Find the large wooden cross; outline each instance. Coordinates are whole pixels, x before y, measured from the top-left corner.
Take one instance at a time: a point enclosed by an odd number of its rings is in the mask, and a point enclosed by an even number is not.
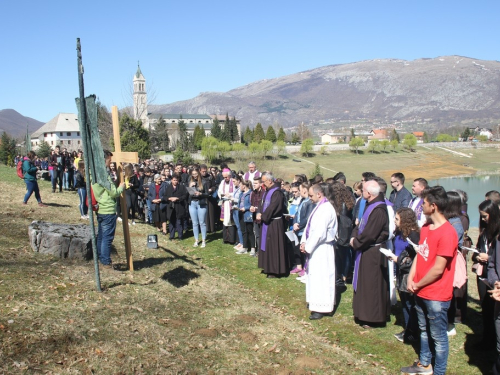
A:
[[[118,183],[122,182],[122,163],[138,163],[138,152],[122,152],[121,147],[119,123],[118,110],[117,106],[112,106],[112,119],[115,151],[113,152],[112,161],[116,162]],[[130,271],[134,271],[133,264],[132,253],[128,221],[128,212],[125,195],[125,191],[123,191],[120,197],[120,201],[122,217],[123,231],[126,252],[127,264]]]

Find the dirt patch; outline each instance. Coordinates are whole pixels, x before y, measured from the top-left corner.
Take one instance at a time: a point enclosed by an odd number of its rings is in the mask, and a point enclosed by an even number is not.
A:
[[[218,332],[216,330],[212,329],[199,329],[195,331],[195,333],[201,336],[206,337],[215,338],[218,334]]]
[[[294,362],[296,366],[302,368],[306,368],[317,369],[322,367],[322,363],[319,359],[305,356],[302,356],[297,358]]]
[[[240,315],[238,315],[234,318],[238,321],[241,322],[249,323],[253,323],[257,321],[258,320],[256,317],[244,314]]]
[[[257,336],[251,333],[247,332],[244,332],[239,335],[239,336],[243,342],[247,343],[248,344],[253,344],[257,342]]]
[[[184,327],[189,325],[185,322],[181,320],[174,319],[170,319],[165,323],[168,325],[175,327]]]

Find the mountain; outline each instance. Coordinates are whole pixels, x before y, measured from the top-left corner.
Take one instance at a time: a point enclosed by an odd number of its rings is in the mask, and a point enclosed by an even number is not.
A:
[[[44,123],[34,119],[22,115],[16,111],[12,109],[4,109],[0,111],[0,133],[4,131],[14,138],[19,138],[25,136],[26,132],[26,128],[28,125],[29,133],[31,134],[42,126]]]
[[[303,122],[311,124],[338,119],[407,120],[423,118],[436,122],[462,121],[469,119],[500,119],[500,62],[479,60],[460,56],[446,56],[434,58],[424,58],[411,61],[395,59],[378,59],[346,64],[326,66],[282,77],[257,81],[224,93],[205,92],[192,99],[165,105],[150,106],[149,111],[153,113],[185,113],[228,114],[241,120],[241,124],[254,126],[258,122],[265,124],[279,123],[285,126],[293,126]]]

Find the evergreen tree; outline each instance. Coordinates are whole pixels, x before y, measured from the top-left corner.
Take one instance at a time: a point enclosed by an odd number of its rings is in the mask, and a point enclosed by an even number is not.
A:
[[[281,127],[280,126],[277,137],[277,141],[281,141],[285,142],[286,140],[286,134],[283,128]]]
[[[462,140],[464,141],[468,141],[469,138],[471,134],[470,135],[470,131],[469,127],[466,127],[464,131],[461,136]]]
[[[188,148],[188,140],[187,125],[184,121],[182,115],[180,115],[180,119],[178,123],[179,133],[179,145],[183,150],[187,150]]]
[[[298,143],[299,143],[300,139],[297,133],[293,132],[291,138],[291,143],[295,144]]]
[[[141,120],[135,120],[126,114],[124,114],[120,120],[120,132],[122,151],[138,152],[138,154],[141,159],[145,159],[149,158],[151,154],[149,133],[148,130],[143,127]]]
[[[391,142],[393,140],[397,140],[399,144],[400,141],[400,138],[398,133],[397,132],[395,128],[394,128],[392,133],[390,137]]]
[[[231,118],[230,121],[230,130],[231,138],[232,142],[236,142],[240,141],[240,137],[238,131],[237,122],[235,117],[233,116],[232,120]]]
[[[0,162],[8,166],[12,166],[12,164],[16,155],[16,140],[4,131],[1,136],[0,155]]]
[[[351,139],[354,139],[356,136],[354,129],[355,128],[351,128]]]
[[[214,118],[211,130],[211,136],[215,138],[216,139],[220,139],[222,134],[222,133],[219,121],[216,114],[216,117]]]
[[[243,138],[243,142],[247,145],[251,143],[252,143],[253,139],[253,133],[249,126],[248,125],[244,133]]]
[[[154,150],[159,150],[168,151],[169,147],[169,142],[168,127],[166,122],[161,115],[154,127],[150,133],[151,144]]]
[[[270,125],[267,129],[266,135],[265,139],[273,143],[275,143],[277,139],[275,131],[273,127],[271,126]]]
[[[266,138],[265,137],[265,136],[263,128],[261,124],[262,123],[257,123],[257,124],[254,130],[253,141],[259,143]]]
[[[50,155],[51,150],[52,150],[50,145],[46,141],[42,141],[39,145],[39,147],[37,151],[37,156],[39,156],[41,158],[49,157]]]
[[[194,133],[194,144],[196,149],[200,151],[203,140],[205,137],[205,132],[203,124],[202,124],[201,128],[198,124],[195,128]]]

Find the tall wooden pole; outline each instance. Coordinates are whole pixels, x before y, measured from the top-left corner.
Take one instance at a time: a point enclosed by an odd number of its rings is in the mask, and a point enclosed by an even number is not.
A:
[[[130,237],[128,221],[128,212],[125,195],[125,189],[120,196],[120,201],[122,217],[122,221],[124,238],[127,262],[128,267],[130,271],[134,271],[133,264]],[[118,155],[121,154],[121,145],[120,136],[119,121],[118,110],[117,106],[112,106],[112,119],[115,151]],[[123,172],[121,163],[118,157],[117,166],[117,173],[118,183],[121,183],[123,180]]]

